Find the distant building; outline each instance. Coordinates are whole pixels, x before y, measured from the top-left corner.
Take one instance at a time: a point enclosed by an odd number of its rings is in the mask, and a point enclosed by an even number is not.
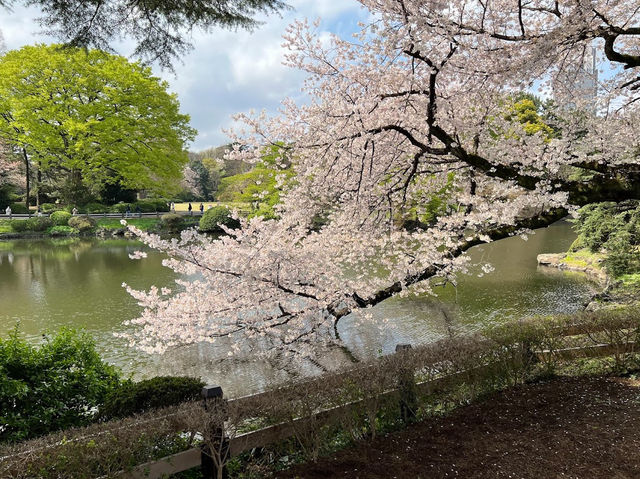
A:
[[[553,93],[554,99],[559,105],[563,105],[567,108],[578,108],[590,111],[595,113],[597,109],[598,85],[598,73],[597,50],[595,46],[590,48],[585,52],[581,66],[572,68],[568,68],[557,78],[553,88]]]

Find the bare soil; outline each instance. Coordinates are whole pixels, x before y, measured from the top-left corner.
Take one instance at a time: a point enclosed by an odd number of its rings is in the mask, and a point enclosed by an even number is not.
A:
[[[406,429],[340,452],[331,457],[323,458],[316,463],[300,465],[279,474],[280,478],[365,478],[369,479],[412,478],[555,478],[606,479],[640,478],[640,382],[628,379],[601,377],[562,378],[521,386],[492,395],[484,400],[458,409],[449,415],[410,426]]]

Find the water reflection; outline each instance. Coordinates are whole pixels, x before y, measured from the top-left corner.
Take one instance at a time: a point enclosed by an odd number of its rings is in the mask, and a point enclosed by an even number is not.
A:
[[[179,348],[161,356],[141,353],[128,347],[122,340],[113,337],[112,332],[123,330],[122,322],[138,315],[139,307],[120,285],[125,281],[135,288],[144,289],[152,285],[171,286],[176,278],[174,273],[161,265],[163,256],[133,241],[72,239],[68,240],[29,240],[0,242],[0,332],[5,333],[20,320],[22,332],[36,339],[46,330],[55,330],[64,325],[85,328],[94,336],[104,357],[138,377],[148,377],[160,374],[192,374],[222,385],[231,395],[243,394],[262,389],[269,383],[286,379],[290,372],[280,370],[265,362],[227,359],[228,349],[224,341]],[[340,325],[341,336],[356,356],[369,357],[393,351],[398,343],[420,343],[434,340],[461,329],[472,329],[486,323],[526,315],[576,311],[587,300],[592,286],[583,278],[573,275],[546,274],[536,268],[536,255],[542,252],[558,252],[566,250],[575,237],[567,223],[558,223],[531,236],[528,241],[512,238],[472,249],[473,262],[490,261],[497,269],[481,278],[471,275],[460,278],[457,287],[436,288],[437,296],[425,295],[387,300],[371,310],[374,322],[361,322],[352,316],[344,318]],[[148,258],[136,261],[129,260],[128,254],[140,249],[148,251]],[[335,364],[345,359],[337,350],[326,359]]]

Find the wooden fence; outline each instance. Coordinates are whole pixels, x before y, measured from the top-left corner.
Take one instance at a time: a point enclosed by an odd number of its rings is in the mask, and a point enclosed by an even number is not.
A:
[[[195,414],[190,431],[198,430],[213,441],[202,441],[208,445],[213,444],[229,458],[297,436],[302,431],[338,424],[343,420],[384,404],[400,410],[401,418],[406,421],[416,410],[417,398],[439,393],[448,393],[463,385],[473,385],[476,380],[501,379],[514,372],[526,371],[537,362],[547,366],[553,360],[614,356],[616,360],[626,355],[638,353],[638,320],[636,312],[630,321],[574,324],[555,323],[548,327],[514,335],[467,338],[463,337],[447,340],[442,344],[427,345],[414,349],[406,345],[397,345],[396,354],[343,372],[312,379],[293,387],[224,401],[221,388],[209,385],[203,389],[203,401],[206,411],[195,403]],[[215,477],[216,467],[211,458],[198,446],[185,451],[139,465],[116,474],[121,479],[159,478],[201,466],[205,477]],[[110,441],[117,431],[131,431],[134,443],[147,425],[173,420],[183,413],[179,410],[134,418],[123,424],[117,422],[94,428],[91,433],[63,439],[65,444]],[[27,470],[29,457],[50,457],[62,443],[45,441],[37,448],[25,443],[25,448],[0,458],[0,462],[11,459],[13,470]],[[373,386],[364,388],[354,400],[333,398],[334,385],[350,385],[354,378],[366,378]],[[276,408],[319,393],[320,401],[296,411],[312,410],[313,414],[299,412],[271,415],[269,407],[277,402]],[[228,423],[243,428],[247,419],[262,418],[280,422],[247,432],[231,430],[227,436],[223,435],[224,418],[228,418],[229,411],[236,411]],[[172,425],[164,433],[175,434],[184,430]],[[544,340],[529,343],[539,332]],[[466,349],[468,360],[460,359],[460,352]],[[379,382],[380,371],[388,378],[384,383]],[[112,471],[122,471],[126,467],[117,467]],[[529,344],[538,344],[537,348],[531,348]]]
[[[317,412],[312,416],[298,418],[290,422],[277,424],[253,431],[240,434],[228,440],[228,457],[232,458],[246,451],[276,443],[294,436],[304,423],[309,422],[330,424],[336,419],[361,408],[368,399],[366,398]],[[200,448],[193,448],[186,451],[140,465],[122,475],[122,479],[156,479],[203,465],[207,458]],[[551,355],[561,359],[594,358],[611,356],[615,354],[637,353],[640,343],[627,342],[622,344],[601,344],[564,348],[551,351],[547,350],[526,352],[540,361],[547,361]],[[416,383],[414,392],[431,394],[446,391],[465,383],[471,375],[480,375],[492,368],[492,364],[485,364],[469,369],[426,381]],[[580,326],[571,325],[558,329],[555,333],[558,338],[586,334]],[[405,397],[406,393],[400,384],[398,388],[386,391],[377,398],[398,397],[400,402],[412,400]],[[228,403],[259,400],[260,395],[271,393],[262,393],[255,395],[229,400]],[[397,345],[396,354],[402,354],[407,345]],[[216,477],[214,470],[205,471],[205,477]],[[604,328],[599,331],[591,329],[589,333],[603,332]],[[407,373],[413,376],[414,370]]]

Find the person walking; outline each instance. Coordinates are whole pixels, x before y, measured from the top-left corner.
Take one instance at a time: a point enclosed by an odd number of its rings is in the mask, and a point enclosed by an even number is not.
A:
[[[175,213],[175,204],[176,203],[172,202],[170,204],[170,211],[173,213]]]
[[[11,219],[12,214],[12,210],[9,204],[6,208],[5,212],[7,216]]]
[[[199,208],[201,215],[204,213],[204,207],[203,203],[200,203]]]
[[[189,203],[188,206],[189,215],[192,215],[192,212],[193,208],[191,203]]]
[[[77,216],[78,212],[78,209],[74,206],[72,210],[72,214],[73,216]]]
[[[131,216],[131,209],[130,205],[127,205],[125,213],[127,218]]]

